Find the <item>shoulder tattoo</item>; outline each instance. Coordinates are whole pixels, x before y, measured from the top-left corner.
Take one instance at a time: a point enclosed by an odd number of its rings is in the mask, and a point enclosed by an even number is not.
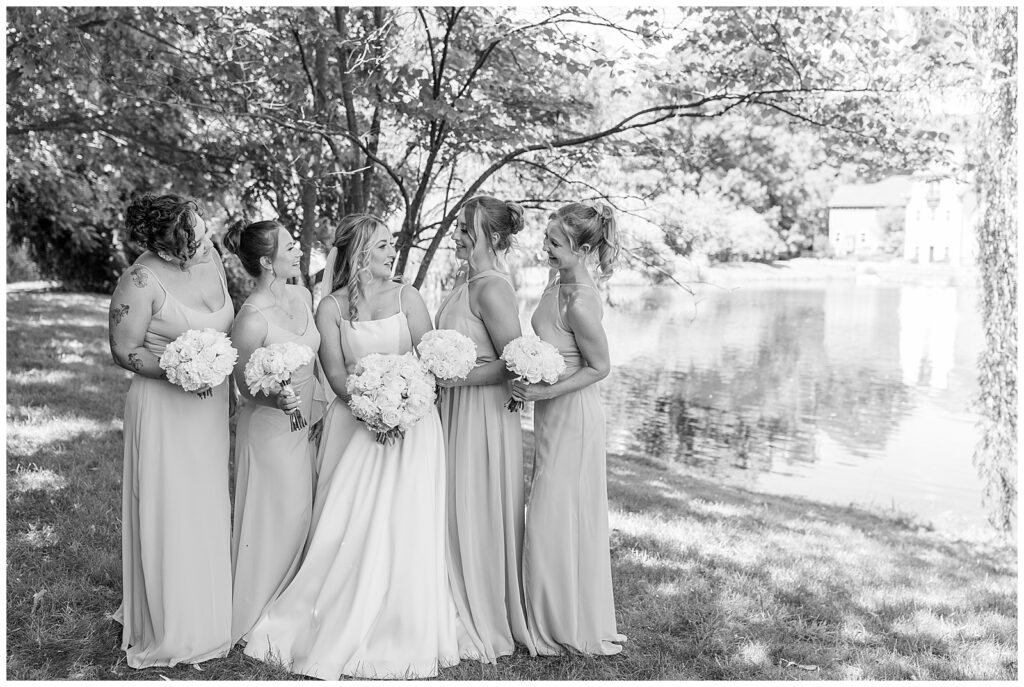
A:
[[[135,267],[129,273],[134,285],[139,288],[143,288],[147,286],[148,282],[148,275],[145,270],[139,267]]]

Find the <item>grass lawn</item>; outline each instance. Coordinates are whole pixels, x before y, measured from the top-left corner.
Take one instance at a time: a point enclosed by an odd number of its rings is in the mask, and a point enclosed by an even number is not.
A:
[[[531,658],[520,653],[491,667],[467,662],[441,672],[441,679],[743,679],[929,679],[1014,680],[1017,676],[1017,551],[1012,545],[957,540],[908,521],[794,498],[768,496],[689,477],[651,462],[608,456],[612,559],[619,629],[630,638],[622,654],[607,658]],[[106,297],[92,294],[18,293],[7,297],[7,679],[288,679],[294,677],[233,651],[229,657],[195,666],[130,670],[119,648],[119,626],[109,617],[120,602],[120,481],[122,466],[122,412],[130,375],[114,366],[107,351]]]

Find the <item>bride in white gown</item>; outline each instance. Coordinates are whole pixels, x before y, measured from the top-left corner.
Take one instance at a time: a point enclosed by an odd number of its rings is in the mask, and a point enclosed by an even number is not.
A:
[[[431,326],[428,312],[417,290],[389,281],[395,253],[389,232],[380,220],[366,214],[344,217],[335,238],[336,270],[330,258],[323,277],[332,292],[318,305],[316,323],[321,335],[320,360],[332,390],[338,395],[327,412],[318,458],[319,470],[312,525],[303,561],[293,580],[263,614],[250,633],[244,653],[255,658],[281,662],[289,671],[323,679],[337,679],[342,675],[364,678],[416,678],[436,676],[438,668],[459,663],[455,609],[448,583],[445,564],[445,448],[437,412],[431,412],[392,445],[379,445],[370,431],[350,414],[345,383],[360,358],[369,353],[408,353]]]

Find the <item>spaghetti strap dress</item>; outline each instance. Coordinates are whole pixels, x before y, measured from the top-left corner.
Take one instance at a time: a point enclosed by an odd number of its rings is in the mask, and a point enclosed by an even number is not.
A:
[[[351,414],[343,400],[335,398],[328,411],[319,456],[322,467],[315,496],[314,519],[303,561],[291,582],[269,606],[250,633],[244,654],[266,661],[279,662],[289,671],[322,679],[337,679],[343,675],[362,678],[419,678],[436,676],[438,668],[459,663],[454,609],[445,568],[445,452],[439,419],[435,410],[411,427],[402,438],[383,446],[363,423],[345,421]],[[368,353],[401,354],[412,350],[411,335],[399,298],[399,312],[379,320],[340,323],[341,346],[350,375],[359,359]]]
[[[124,418],[124,457],[122,517],[123,602],[115,617],[124,624],[122,648],[126,651],[128,665],[134,668],[194,663],[227,655],[231,645],[231,611],[230,508],[228,482],[229,435],[228,416],[228,382],[213,388],[211,397],[201,398],[167,381],[134,375],[127,396]],[[135,266],[151,275],[164,292],[164,302],[152,318],[144,340],[145,348],[158,357],[169,343],[189,329],[211,328],[227,333],[233,321],[233,308],[221,267],[220,272],[224,305],[210,313],[183,305],[161,282],[154,271],[142,265]]]
[[[517,641],[535,654],[527,625],[521,575],[525,493],[520,415],[504,408],[511,394],[511,381],[487,385],[441,388],[438,406],[447,447],[447,521],[448,571],[458,615],[468,637],[460,637],[460,646],[471,642],[478,659],[493,663],[497,657],[513,655]],[[494,277],[509,281],[505,274],[487,269],[458,284],[441,304],[436,316],[436,328],[456,330],[472,339],[477,348],[477,366],[491,362],[499,357],[482,320],[471,311],[469,300],[470,283]]]
[[[300,410],[308,425],[291,432],[290,416],[279,410],[242,399],[235,435],[235,500],[231,548],[233,580],[232,641],[246,641],[248,632],[266,606],[293,577],[298,568],[309,529],[312,510],[314,445],[309,441],[309,429],[322,415],[323,395],[315,375],[312,361],[292,375],[291,386],[301,401]],[[263,345],[290,342],[306,346],[316,353],[321,339],[309,307],[304,304],[305,329],[298,335],[275,324],[255,306],[245,302],[242,307],[258,311],[267,322],[267,335]]]
[[[534,408],[535,453],[532,486],[527,506],[524,545],[524,583],[529,627],[539,655],[555,655],[568,652],[601,655],[620,653],[625,636],[617,633],[610,563],[608,509],[606,486],[606,429],[604,412],[596,384],[549,400],[537,401]],[[563,380],[586,364],[571,331],[566,327],[558,311],[558,281],[546,289],[532,317],[531,324],[537,336],[558,348],[566,363]]]

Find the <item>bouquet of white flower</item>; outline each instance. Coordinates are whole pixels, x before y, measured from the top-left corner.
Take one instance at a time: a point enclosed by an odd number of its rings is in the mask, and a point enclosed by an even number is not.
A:
[[[503,350],[501,356],[508,370],[516,374],[518,379],[523,379],[533,384],[543,381],[551,384],[557,381],[559,376],[565,369],[565,362],[556,347],[535,335],[527,334],[510,341]],[[522,403],[510,398],[506,405],[507,410],[517,412],[523,407]]]
[[[347,388],[351,396],[349,404],[354,416],[365,423],[375,434],[378,443],[389,443],[396,438],[401,438],[408,429],[433,409],[435,394],[435,379],[412,353],[387,355],[374,353],[365,356],[359,360],[353,374],[347,379]]]
[[[190,392],[204,389],[199,395],[202,399],[212,395],[212,388],[218,386],[230,374],[237,359],[237,353],[226,334],[211,328],[199,330],[187,330],[167,345],[159,361],[159,365],[164,371],[168,381]]]
[[[281,342],[259,348],[254,351],[245,366],[244,379],[252,396],[260,392],[268,396],[272,393],[279,393],[290,389],[291,376],[314,359],[314,352],[307,346],[291,342]],[[290,414],[291,431],[296,431],[305,427],[307,423],[300,410],[296,409]]]
[[[454,330],[445,329],[443,330],[432,330],[424,334],[417,348],[421,362],[435,377],[446,380],[464,379],[475,366],[477,354],[475,343],[469,337]]]

